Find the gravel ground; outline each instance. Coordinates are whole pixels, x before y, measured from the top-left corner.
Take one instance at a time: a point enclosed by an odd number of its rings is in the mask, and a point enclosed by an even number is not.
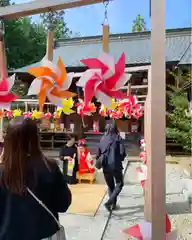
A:
[[[137,163],[131,165],[128,169],[125,180],[126,184],[124,189],[121,195],[120,202],[122,209],[116,213],[113,214],[110,220],[107,230],[103,239],[106,240],[115,240],[117,239],[122,240],[126,239],[130,240],[135,239],[120,233],[120,229],[126,228],[135,224],[143,220],[143,207],[144,200],[142,195],[142,191],[140,187],[137,183],[137,179],[135,170]],[[172,224],[172,229],[178,229],[178,239],[187,240],[192,240],[192,215],[190,211],[188,202],[186,201],[182,192],[183,188],[183,184],[182,180],[185,176],[185,175],[179,165],[167,164],[167,177],[166,181],[167,189],[167,211],[170,217]]]

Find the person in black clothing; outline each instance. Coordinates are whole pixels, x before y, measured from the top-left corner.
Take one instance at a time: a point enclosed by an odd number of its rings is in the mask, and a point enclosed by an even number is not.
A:
[[[66,212],[71,203],[71,193],[58,166],[55,161],[47,159],[43,154],[40,148],[37,125],[34,120],[20,117],[10,122],[7,131],[4,141],[4,150],[0,162],[0,240],[38,240],[50,237],[56,234],[59,229],[54,219],[49,214],[31,195],[28,191],[27,188],[31,190],[33,194],[39,198],[53,214],[58,219],[58,212]]]
[[[62,159],[63,163],[63,172],[66,180],[68,184],[75,184],[77,183],[76,174],[78,170],[78,165],[77,146],[75,143],[75,135],[72,134],[68,136],[68,140],[66,144],[60,149],[60,154],[59,152],[60,158],[61,161]]]
[[[108,187],[109,197],[108,201],[105,204],[105,206],[108,211],[115,210],[117,202],[117,198],[122,189],[124,185],[123,178],[123,167],[122,162],[126,156],[123,141],[118,132],[117,128],[115,124],[109,124],[106,126],[106,130],[105,134],[100,141],[98,151],[97,158],[106,151],[107,147],[109,150],[107,153],[107,158],[104,160],[106,161],[103,165],[103,169],[104,177]]]

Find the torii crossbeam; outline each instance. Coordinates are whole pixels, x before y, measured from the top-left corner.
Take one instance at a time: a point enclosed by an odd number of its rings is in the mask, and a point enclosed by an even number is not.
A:
[[[42,13],[56,10],[60,10],[72,8],[89,5],[103,2],[103,0],[39,0],[37,1],[31,1],[27,3],[19,4],[12,5],[4,7],[0,7],[0,18],[5,19],[13,19],[30,15],[38,14]]]

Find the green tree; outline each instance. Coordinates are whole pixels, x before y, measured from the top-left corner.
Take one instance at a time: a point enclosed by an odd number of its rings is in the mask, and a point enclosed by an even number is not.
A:
[[[169,104],[172,108],[172,110],[168,112],[167,113],[168,118],[167,137],[171,138],[175,141],[174,142],[181,145],[184,151],[190,152],[191,151],[192,129],[191,127],[192,119],[189,109],[189,105],[188,92],[191,85],[191,78],[189,73],[185,74],[179,75],[180,81],[178,85],[179,86],[169,86],[170,91],[167,91],[167,92],[169,99]]]
[[[132,32],[142,32],[147,30],[146,27],[146,23],[143,17],[139,14],[138,14],[136,18],[133,22],[132,28]]]
[[[72,33],[67,26],[67,25],[64,20],[64,11],[50,11],[52,12],[47,12],[43,14],[39,15],[41,16],[42,22],[44,26],[47,31],[54,31],[54,37],[56,40],[65,37],[69,37],[73,34]]]
[[[38,61],[44,56],[46,47],[46,32],[42,24],[36,24],[32,22],[31,18],[27,17],[21,18],[9,21],[4,21],[5,34],[4,38],[5,42],[5,47],[7,59],[7,65],[8,69],[16,69],[30,64]],[[0,0],[0,6],[6,6],[11,4],[9,0]]]
[[[29,17],[25,17],[17,20],[11,21],[5,21],[5,41],[7,60],[8,69],[15,69],[31,64],[40,60],[45,55],[46,45],[46,32],[42,25],[37,24],[33,23]]]

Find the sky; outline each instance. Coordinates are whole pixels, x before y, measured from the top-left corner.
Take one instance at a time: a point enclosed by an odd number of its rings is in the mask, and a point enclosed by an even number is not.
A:
[[[135,18],[139,13],[145,19],[146,23],[147,29],[150,29],[149,4],[149,0],[113,0],[108,7],[108,19],[110,26],[110,32],[114,34],[117,33],[124,33],[131,32],[132,27],[132,23]],[[76,33],[80,33],[81,36],[92,36],[101,34],[102,28],[101,26],[104,20],[104,7],[102,3],[78,8],[65,10],[65,20],[68,26],[72,32]],[[191,0],[166,0],[166,28],[177,28],[190,27],[192,22],[191,4]],[[30,0],[15,0],[14,2],[17,4],[27,2]],[[38,21],[38,16],[34,16],[33,19]]]

